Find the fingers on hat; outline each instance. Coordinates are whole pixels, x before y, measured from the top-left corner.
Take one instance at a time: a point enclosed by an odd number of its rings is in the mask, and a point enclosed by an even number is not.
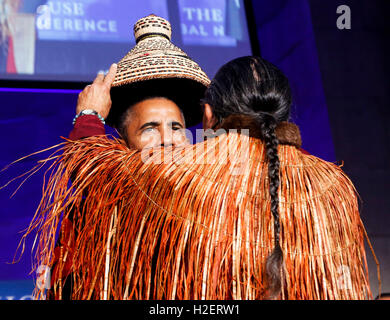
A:
[[[116,74],[117,69],[117,65],[115,64],[116,63],[112,64],[107,74],[104,79],[104,83],[109,86],[114,82]]]
[[[99,72],[97,76],[93,82],[94,84],[103,82],[105,76],[103,72]]]

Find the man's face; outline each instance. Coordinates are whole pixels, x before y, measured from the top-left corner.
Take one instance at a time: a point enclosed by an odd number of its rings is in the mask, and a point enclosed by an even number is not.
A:
[[[128,120],[127,130],[128,143],[130,147],[140,150],[146,148],[161,147],[171,147],[183,146],[188,144],[185,133],[185,126],[182,114],[179,108],[173,101],[163,98],[151,98],[140,102],[132,106],[131,113]]]

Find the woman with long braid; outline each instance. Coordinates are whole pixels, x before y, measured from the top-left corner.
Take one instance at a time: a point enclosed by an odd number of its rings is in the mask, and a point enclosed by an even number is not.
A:
[[[291,101],[291,96],[287,80],[280,71],[265,61],[254,58],[249,58],[238,59],[220,69],[206,93],[205,104],[205,116],[220,123],[225,119],[234,114],[251,118],[258,123],[262,137],[265,143],[268,162],[269,191],[271,200],[271,212],[274,219],[274,248],[266,263],[266,275],[268,279],[269,293],[270,298],[276,296],[280,290],[280,278],[282,259],[282,253],[279,240],[280,225],[278,207],[279,167],[278,146],[279,142],[275,133],[277,122],[288,120]],[[246,85],[237,80],[242,78]],[[241,102],[238,97],[245,97]]]
[[[242,118],[246,117],[253,120],[251,125],[260,128],[260,137],[264,140],[268,164],[269,193],[271,203],[270,207],[274,222],[274,248],[266,263],[266,274],[271,297],[275,297],[279,293],[281,286],[280,273],[281,275],[282,253],[279,234],[280,230],[278,190],[279,186],[279,165],[278,148],[279,142],[275,131],[277,124],[288,120],[290,115],[291,95],[288,80],[275,66],[262,59],[254,57],[244,57],[231,62],[221,68],[207,91],[205,101],[205,116],[212,122],[223,123],[223,119],[227,119],[232,115],[238,115]]]
[[[205,107],[204,119],[208,126],[230,128],[242,127],[242,122],[246,123],[245,127],[252,128],[252,136],[257,136],[264,141],[268,170],[270,209],[274,223],[274,247],[265,264],[265,278],[267,286],[267,298],[279,298],[285,280],[283,261],[283,255],[288,254],[281,249],[280,243],[281,223],[281,214],[286,219],[286,212],[280,212],[279,199],[286,199],[283,195],[283,190],[279,191],[280,181],[284,184],[293,184],[297,181],[288,181],[289,176],[280,171],[280,164],[278,152],[279,143],[294,145],[293,141],[299,141],[295,145],[300,151],[299,157],[304,157],[307,153],[300,148],[300,137],[299,130],[295,130],[292,124],[288,123],[292,99],[288,80],[279,69],[265,60],[257,57],[245,57],[234,60],[222,67],[216,75],[207,91],[204,101]],[[352,228],[358,228],[362,238],[364,228],[358,216],[355,193],[352,184],[348,181],[349,190],[345,189],[341,191],[353,201],[355,212],[348,212],[355,216],[357,224]],[[358,281],[364,281],[359,288],[359,296],[368,298],[370,293],[367,274]],[[340,286],[353,292],[349,273],[346,279],[343,274],[337,280]],[[297,196],[306,197],[311,186],[305,185],[303,190],[296,190]],[[321,172],[313,172],[307,175],[307,180],[320,180]],[[283,297],[294,299],[306,296],[301,292],[297,292],[293,295],[284,293]],[[330,166],[327,173],[330,179],[335,174],[339,175],[338,168]],[[348,228],[348,219],[341,220],[337,222],[340,228]],[[310,204],[305,209],[313,210],[312,214],[316,216],[318,208]],[[342,206],[341,200],[339,204],[336,199],[324,199],[324,203],[336,201],[333,205]],[[291,285],[299,287],[312,285],[308,283],[291,283]],[[360,242],[361,256],[365,262],[364,248]],[[360,276],[364,275],[363,264],[359,262]],[[299,230],[299,225],[295,225],[294,233],[299,233],[306,230]],[[337,298],[326,294],[315,298]],[[236,123],[229,121],[229,117],[234,117]],[[328,212],[328,219],[332,219],[332,212]],[[340,273],[339,268],[334,268],[333,272]],[[278,133],[282,137],[283,141],[278,141]],[[288,167],[290,163],[286,162],[283,167]],[[346,281],[350,286],[343,287]],[[316,159],[320,164],[323,160]],[[340,241],[338,247],[343,246]],[[307,263],[303,259],[300,263]],[[329,237],[334,236],[329,233]],[[358,295],[353,295],[355,299]],[[260,128],[260,132],[256,128]]]
[[[131,151],[119,142],[98,137],[68,142],[57,162],[57,170],[49,182],[36,221],[29,228],[39,227],[42,232],[38,248],[38,265],[50,265],[55,232],[61,216],[69,205],[79,207],[82,200],[88,209],[79,211],[79,232],[75,243],[77,248],[72,261],[74,289],[71,293],[72,299],[98,299],[104,296],[109,299],[371,299],[364,243],[365,230],[359,214],[356,192],[352,183],[337,165],[322,160],[303,151],[298,127],[289,121],[291,94],[287,78],[274,66],[260,57],[242,57],[229,62],[220,69],[208,88],[203,101],[203,127],[215,131],[206,141],[170,152],[157,149],[146,161],[139,152]],[[80,183],[75,189],[67,189],[68,178],[76,171]],[[55,285],[55,290],[62,291],[60,283]]]

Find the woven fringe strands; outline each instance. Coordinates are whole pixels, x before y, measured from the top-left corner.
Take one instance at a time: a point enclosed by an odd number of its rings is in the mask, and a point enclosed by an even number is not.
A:
[[[260,140],[237,134],[227,134],[182,150],[156,152],[144,164],[142,152],[130,151],[121,141],[95,137],[67,143],[62,154],[55,161],[56,170],[50,178],[37,214],[28,233],[35,229],[40,233],[36,254],[36,265],[57,266],[52,289],[55,298],[62,297],[60,283],[68,276],[72,281],[71,299],[263,299],[267,298],[264,271],[266,259],[274,247],[273,220],[270,210],[270,201],[264,145]],[[280,178],[279,198],[281,230],[280,240],[284,261],[281,299],[371,299],[364,245],[364,228],[359,215],[356,192],[351,182],[336,165],[302,153],[294,147],[281,144],[279,148],[280,166]],[[60,265],[54,253],[56,230],[65,231],[60,241],[63,252]],[[153,164],[156,160],[169,158],[171,163]],[[42,298],[44,291],[36,289],[36,296]],[[71,223],[60,225],[60,218]]]

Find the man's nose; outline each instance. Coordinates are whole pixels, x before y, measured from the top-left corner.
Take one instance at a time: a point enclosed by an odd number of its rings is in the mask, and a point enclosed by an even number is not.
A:
[[[171,129],[170,128],[166,128],[162,130],[161,135],[161,147],[167,147],[174,146],[175,144],[173,140],[173,133]]]

